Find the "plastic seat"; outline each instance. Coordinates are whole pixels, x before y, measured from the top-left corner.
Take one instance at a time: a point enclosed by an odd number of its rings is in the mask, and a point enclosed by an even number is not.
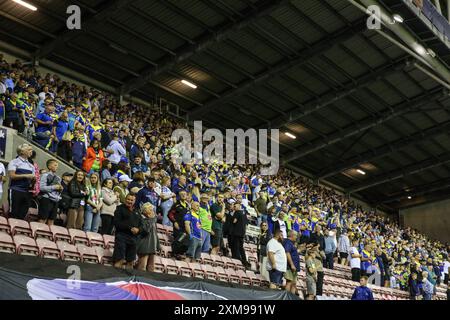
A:
[[[165,233],[159,233],[158,231],[158,237],[161,245],[167,246],[171,245],[170,244],[168,237]]]
[[[163,227],[165,230],[166,235],[170,237],[173,233],[173,227],[171,226],[163,226]]]
[[[32,231],[28,222],[24,220],[9,218],[8,221],[9,226],[10,224],[11,233],[13,236],[17,234],[21,234],[26,235],[30,237],[32,236]]]
[[[161,244],[160,249],[161,255],[166,258],[168,258],[172,257],[172,248],[170,246],[162,245]]]
[[[246,272],[242,270],[238,270],[237,269],[236,274],[240,279],[240,283],[243,285],[250,286],[252,285],[252,282],[250,278],[246,273]]]
[[[91,263],[96,264],[100,263],[100,260],[97,253],[96,249],[92,247],[89,247],[85,245],[81,244],[77,244],[76,246],[78,251],[79,252],[81,257],[81,261],[85,263]]]
[[[167,274],[179,275],[178,274],[178,268],[173,259],[161,258],[163,257],[160,258],[163,265],[164,264]]]
[[[211,265],[207,264],[203,264],[199,266],[201,267],[201,268],[204,273],[205,277],[205,279],[210,280],[217,280],[218,276],[217,272],[216,271]]]
[[[203,264],[209,264],[214,267],[215,266],[214,261],[208,253],[201,253],[201,260]]]
[[[38,210],[39,209],[30,207],[27,214],[25,218],[25,220],[30,222],[34,222],[38,221]]]
[[[104,245],[104,240],[101,234],[93,232],[86,232],[86,235],[90,246],[96,246],[104,248],[105,244]]]
[[[36,222],[30,222],[30,224],[29,224],[32,231],[32,237],[35,239],[39,237],[47,238],[51,240],[53,240],[53,235],[48,225],[42,223]]]
[[[0,252],[9,253],[15,253],[16,251],[16,247],[12,238],[11,235],[5,232],[0,232]]]
[[[204,279],[205,277],[205,273],[202,269],[200,264],[198,263],[189,263],[189,266],[191,270],[193,275],[195,278]]]
[[[58,241],[71,242],[71,238],[66,228],[60,226],[52,225],[49,229],[53,236],[54,241]]]
[[[256,286],[261,286],[261,281],[256,275],[253,271],[247,270],[246,273],[249,278],[251,282],[251,285]]]
[[[161,258],[159,256],[155,256],[154,259],[154,271],[158,273],[164,273],[166,272],[165,265],[161,262]]]
[[[228,277],[228,272],[224,268],[220,267],[214,267],[214,270],[217,275],[217,280],[225,282],[229,282],[230,280],[229,275]]]
[[[176,260],[175,263],[178,269],[178,273],[182,276],[188,277],[192,277],[193,275],[193,273],[191,268],[188,263],[184,261]]]
[[[5,217],[1,216],[0,217],[0,232],[12,233],[10,227],[8,223],[8,221]]]
[[[16,246],[16,253],[21,255],[38,256],[39,256],[40,252],[35,240],[32,238],[22,234],[17,234],[13,236],[14,243]]]
[[[57,246],[55,242],[52,241],[47,238],[37,238],[36,240],[36,244],[39,248],[40,256],[44,258],[54,259],[58,259],[58,261],[61,257],[61,253]]]
[[[69,229],[69,234],[71,238],[71,242],[76,245],[77,244],[83,244],[89,246],[89,241],[85,232],[81,230],[75,229]]]
[[[227,257],[222,257],[222,261],[224,262],[224,268],[230,268],[234,269],[235,268],[235,264],[231,258]]]
[[[159,233],[161,233],[165,234],[166,232],[165,226],[159,223],[156,224],[158,234]]]
[[[103,235],[104,243],[104,247],[107,248],[114,248],[115,238],[114,236],[110,235]]]
[[[61,253],[61,259],[65,261],[81,261],[81,256],[76,247],[73,245],[67,242],[63,241],[57,241],[56,244]]]
[[[229,281],[232,283],[239,284],[241,280],[240,277],[234,269],[230,269],[230,268],[225,271],[228,273]]]
[[[261,282],[261,286],[264,287],[268,287],[269,285],[269,281],[266,279],[260,274],[256,274],[256,276]]]
[[[220,267],[224,267],[225,265],[225,263],[223,261],[221,256],[217,255],[210,255],[211,260],[212,260],[214,265]]]
[[[113,253],[113,249],[109,248],[104,248],[99,246],[95,246],[92,248],[94,248],[97,254],[100,263],[106,266],[112,266],[113,264],[113,258],[112,260]]]

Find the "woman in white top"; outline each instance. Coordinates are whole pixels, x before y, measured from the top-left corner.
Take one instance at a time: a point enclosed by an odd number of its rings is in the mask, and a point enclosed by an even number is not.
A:
[[[170,190],[169,186],[171,185],[171,181],[170,177],[166,176],[162,178],[161,185],[162,183],[161,193],[161,206],[163,217],[163,225],[171,226],[172,224],[168,218],[168,214],[174,203],[174,198],[177,196]]]
[[[108,178],[103,181],[102,189],[103,205],[101,209],[101,219],[102,223],[101,232],[103,234],[112,235],[113,227],[113,221],[114,215],[116,208],[120,203],[119,194],[113,191],[113,186],[114,184],[112,179]]]

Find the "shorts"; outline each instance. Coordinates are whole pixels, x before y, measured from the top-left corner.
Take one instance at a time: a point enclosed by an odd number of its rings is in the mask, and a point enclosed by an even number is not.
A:
[[[137,242],[136,237],[127,234],[121,233],[117,233],[115,237],[114,249],[113,256],[113,261],[116,262],[122,260],[126,260],[126,262],[132,262],[136,260],[137,250]]]
[[[214,234],[215,235],[211,235],[211,245],[213,248],[218,247],[220,247],[221,241],[222,243],[223,234],[222,229],[215,229],[213,230]]]
[[[285,274],[284,276],[287,281],[294,282],[296,283],[297,279],[298,273],[297,271],[294,272],[290,269],[288,269]]]
[[[38,217],[42,220],[55,220],[57,216],[58,204],[58,202],[51,201],[51,200],[45,197],[42,197],[39,202]]]
[[[339,255],[340,258],[343,259],[347,259],[348,257],[348,253],[342,252],[340,252]]]
[[[276,270],[270,270],[269,273],[270,282],[273,284],[280,285],[282,285],[283,273],[283,272]]]
[[[202,239],[192,238],[191,237],[188,249],[186,253],[186,255],[197,260],[198,259],[200,259],[202,250]]]
[[[316,280],[312,277],[308,275],[307,275],[306,279],[307,289],[307,294],[310,295],[315,296],[316,294]]]

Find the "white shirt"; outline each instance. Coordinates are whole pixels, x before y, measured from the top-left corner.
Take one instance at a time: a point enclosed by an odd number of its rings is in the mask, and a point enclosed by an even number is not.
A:
[[[285,221],[281,220],[278,220],[278,221],[280,225],[280,229],[283,235],[283,238],[286,239],[287,237],[286,225]]]
[[[126,151],[119,141],[114,140],[112,141],[111,141],[107,148],[107,150],[110,150],[114,152],[114,153],[109,156],[108,158],[112,163],[117,164],[120,162],[122,156],[126,156]]]
[[[361,267],[361,262],[360,258],[354,258],[350,257],[350,264],[351,268],[356,268],[360,269]],[[357,254],[359,255],[358,249],[355,247],[351,247],[350,251],[350,255],[353,254]]]
[[[444,272],[442,273],[447,274],[449,273],[449,271],[450,263],[447,259],[444,263],[443,270],[444,268]]]
[[[273,237],[268,243],[266,249],[268,254],[270,252],[274,253],[274,258],[276,266],[276,270],[283,272],[286,272],[287,268],[287,257],[283,245],[275,239]],[[272,266],[269,257],[267,260],[267,264],[266,266],[268,271],[272,270]]]
[[[3,163],[0,162],[0,176],[6,176],[6,170],[3,164]],[[3,182],[4,181],[0,180],[0,193],[4,192],[3,191]]]

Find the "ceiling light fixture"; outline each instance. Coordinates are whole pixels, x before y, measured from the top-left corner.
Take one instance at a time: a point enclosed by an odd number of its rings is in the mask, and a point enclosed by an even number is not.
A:
[[[403,17],[398,14],[394,14],[393,16],[393,20],[399,23],[403,23],[404,21]]]
[[[37,11],[37,7],[36,7],[33,5],[22,0],[13,0],[13,2],[14,2],[33,11]]]
[[[362,175],[366,175],[366,172],[360,169],[355,170]]]
[[[196,85],[186,80],[181,80],[181,82],[187,86],[192,87],[190,88],[196,89],[197,87]]]
[[[285,132],[285,135],[292,139],[296,139],[296,136],[288,132]]]
[[[410,196],[406,197],[410,200],[413,198]]]

